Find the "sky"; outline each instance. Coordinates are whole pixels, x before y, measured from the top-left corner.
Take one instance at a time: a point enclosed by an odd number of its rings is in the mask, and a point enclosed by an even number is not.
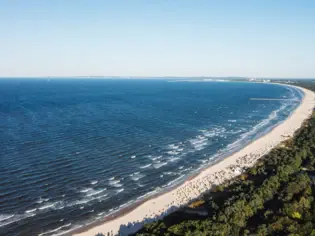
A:
[[[189,0],[124,0],[52,0],[0,0],[0,77],[43,76],[219,76],[236,76],[286,78],[315,78],[315,0],[256,0],[252,1],[238,0],[229,1],[225,0]]]

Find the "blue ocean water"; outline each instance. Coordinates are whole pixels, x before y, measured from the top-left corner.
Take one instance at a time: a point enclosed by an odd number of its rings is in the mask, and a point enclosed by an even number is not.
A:
[[[300,103],[292,100],[251,100],[251,98],[284,98],[301,100],[303,95],[300,90],[279,85],[238,82],[216,82],[160,80],[149,80],[53,79],[42,79],[0,79],[0,235],[53,235],[68,231],[99,219],[126,206],[181,182],[188,176],[197,172],[202,168],[235,151],[266,132],[290,115]]]

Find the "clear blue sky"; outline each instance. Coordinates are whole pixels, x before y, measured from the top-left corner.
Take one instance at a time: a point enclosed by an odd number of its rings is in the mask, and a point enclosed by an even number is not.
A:
[[[263,77],[315,77],[315,1],[295,0],[270,0],[252,1],[235,0],[231,1],[167,0],[161,1],[141,0],[109,0],[0,0],[0,76],[34,76],[85,75],[144,76],[240,76]]]

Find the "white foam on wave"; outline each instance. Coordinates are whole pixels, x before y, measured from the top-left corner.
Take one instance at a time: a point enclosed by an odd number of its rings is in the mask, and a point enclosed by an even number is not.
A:
[[[223,127],[214,127],[208,130],[206,129],[200,130],[202,134],[202,136],[209,138],[214,137],[222,137],[226,131],[227,130]]]
[[[170,162],[174,162],[180,160],[180,158],[178,157],[173,157],[169,159]]]
[[[110,185],[117,188],[123,186],[120,182],[120,180],[111,180],[110,182],[109,180],[109,185]]]
[[[166,153],[170,155],[176,155],[180,154],[180,152],[172,150],[173,151],[167,151]]]
[[[32,217],[35,216],[37,211],[45,211],[55,209],[62,209],[64,206],[62,201],[56,201],[58,202],[48,203],[47,203],[37,208],[35,208],[28,210],[25,211],[24,214],[16,214],[4,215],[0,215],[0,227],[16,222],[17,222],[26,218]],[[38,203],[38,202],[42,203],[47,201],[50,199],[44,199],[46,200],[41,199],[42,200],[36,202]]]
[[[137,181],[145,176],[146,175],[139,173],[141,172],[137,172],[133,173],[132,175],[130,175],[132,180]]]
[[[181,179],[185,177],[185,175],[182,175],[177,178],[171,181],[166,185],[169,186],[170,186],[174,184],[180,180]]]
[[[159,156],[153,157],[151,155],[150,159],[153,161],[155,161],[163,157],[161,156]]]
[[[44,198],[40,197],[36,202],[36,203],[40,203],[38,204],[51,200],[48,198]]]
[[[140,187],[143,187],[147,185],[145,184],[138,183],[136,184]]]
[[[203,149],[207,146],[208,142],[208,138],[204,136],[200,135],[197,135],[199,136],[195,136],[197,137],[189,140],[189,141],[191,145],[192,145],[194,149],[198,150],[202,150]]]
[[[38,208],[40,210],[45,210],[50,208],[54,208],[55,207],[57,203],[48,203],[50,204],[46,204]]]
[[[152,164],[148,164],[146,165],[139,167],[142,169],[150,167]]]
[[[33,208],[35,209],[26,210],[25,213],[32,213],[38,210],[37,208]]]
[[[132,155],[134,156],[131,156],[131,160],[132,159],[136,158],[136,155]]]
[[[52,230],[39,234],[37,235],[40,236],[41,236],[54,233],[63,229],[71,226],[71,223],[64,225]]]
[[[103,194],[105,195],[100,195],[94,198],[97,199],[102,199],[102,201],[109,198],[108,196],[107,198],[108,194]]]
[[[144,194],[144,195],[137,197],[138,201],[140,199],[142,199],[146,197],[154,194],[157,193],[157,189],[155,189],[151,191]]]
[[[105,189],[96,190],[92,190],[90,191],[85,195],[88,197],[92,196],[97,195],[107,190],[107,188],[103,188]]]
[[[236,134],[241,133],[247,130],[245,129],[247,128],[241,128],[237,130],[234,130],[228,131],[228,134]]]
[[[237,120],[228,120],[228,122],[233,123],[237,122]]]
[[[81,193],[85,193],[90,191],[94,189],[91,188],[87,188],[80,190]]]
[[[1,214],[0,217],[0,222],[5,221],[14,217],[16,215],[12,214]]]
[[[35,208],[28,210],[26,210],[24,214],[20,214],[0,215],[0,227],[31,217],[35,216],[37,212],[43,212],[64,209],[62,208],[68,207],[72,207],[77,205],[84,205],[92,201],[99,200],[97,201],[102,201],[109,198],[107,194],[99,195],[106,190],[106,188],[98,190],[96,190],[89,188],[88,190],[83,192],[85,193],[84,198],[77,200],[69,202],[60,201],[52,202],[46,202],[50,200],[48,198],[46,199],[40,198],[40,201],[37,201],[37,203],[44,203],[36,208]],[[121,191],[121,189],[117,191],[120,192],[124,190],[122,189]],[[83,206],[79,208],[82,209],[85,207]]]
[[[157,169],[161,168],[163,166],[169,164],[166,162],[162,162],[164,163],[158,163],[153,165],[154,168]]]
[[[204,163],[208,162],[208,159],[204,160],[198,160],[199,162]]]
[[[121,180],[111,180],[113,181],[109,181],[109,185],[114,185],[121,182],[119,181]]]
[[[174,175],[174,172],[169,171],[167,172],[163,172],[163,174],[168,175]]]
[[[280,107],[280,108],[272,112],[267,118],[263,120],[253,127],[247,132],[241,135],[239,139],[238,139],[234,142],[228,145],[226,145],[228,146],[219,152],[225,152],[231,150],[232,150],[238,146],[239,146],[239,144],[245,140],[250,136],[255,134],[259,130],[267,125],[272,121],[278,118],[278,114],[288,106],[289,104],[285,102]]]
[[[182,170],[178,173],[180,174],[190,171],[192,168],[193,167],[187,167],[189,168],[181,169]]]
[[[175,149],[175,150],[179,148],[179,145],[171,144],[169,144],[168,147],[168,149]]]
[[[98,181],[96,180],[94,180],[90,182],[92,186],[93,185],[94,185],[98,183]]]
[[[19,221],[27,218],[35,216],[37,214],[28,213],[24,213],[26,214],[1,214],[0,217],[0,227],[2,227]]]
[[[53,202],[47,203],[37,208],[38,211],[55,210],[59,210],[62,209],[66,206],[64,202],[62,201],[55,201],[57,202]]]
[[[123,192],[124,190],[124,188],[120,189],[119,188],[116,192],[117,194]]]

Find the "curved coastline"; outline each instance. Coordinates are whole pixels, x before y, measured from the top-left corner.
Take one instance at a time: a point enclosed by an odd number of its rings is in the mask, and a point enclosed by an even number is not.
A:
[[[165,214],[169,214],[210,189],[214,186],[221,183],[226,180],[231,179],[240,174],[242,168],[254,165],[257,160],[279,144],[293,135],[296,130],[301,127],[303,121],[310,116],[314,107],[315,94],[309,90],[295,86],[290,85],[278,84],[282,86],[289,86],[298,89],[304,93],[304,97],[298,107],[291,113],[287,119],[278,124],[266,133],[257,139],[247,144],[245,147],[228,156],[221,158],[207,167],[203,169],[198,173],[191,175],[185,182],[166,190],[161,193],[153,195],[121,210],[117,215],[113,214],[106,217],[102,220],[79,228],[71,232],[71,235],[89,236],[93,236],[100,232],[106,235],[108,231],[116,235],[120,229],[124,235],[138,231],[144,223],[153,221],[162,218]]]

